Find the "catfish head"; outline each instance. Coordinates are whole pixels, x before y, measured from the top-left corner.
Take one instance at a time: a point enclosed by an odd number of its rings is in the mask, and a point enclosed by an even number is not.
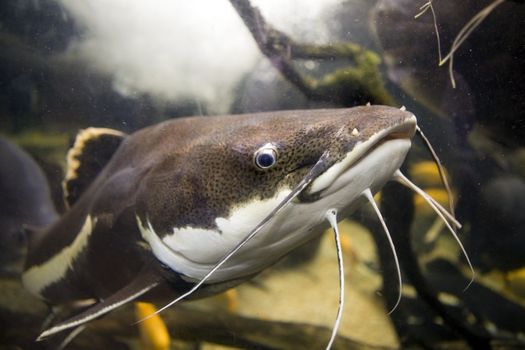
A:
[[[172,128],[162,127],[149,130],[146,135],[138,134],[132,142],[142,142],[143,137],[154,138],[156,146],[162,149],[138,188],[136,217],[142,236],[150,245],[153,253],[161,262],[189,281],[199,281],[248,234],[264,221],[257,234],[239,249],[208,278],[206,284],[249,277],[267,267],[298,246],[316,237],[327,228],[325,213],[330,208],[344,213],[351,211],[363,196],[365,190],[378,191],[399,168],[411,146],[411,139],[416,129],[416,118],[412,113],[395,108],[382,106],[366,106],[349,109],[275,112],[250,115],[213,118],[194,118],[176,121]]]

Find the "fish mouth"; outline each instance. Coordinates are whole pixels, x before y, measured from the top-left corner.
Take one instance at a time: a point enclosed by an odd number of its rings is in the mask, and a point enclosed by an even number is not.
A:
[[[390,178],[393,171],[397,170],[403,161],[410,147],[412,138],[416,132],[417,118],[412,114],[401,122],[391,127],[382,130],[374,134],[364,142],[359,142],[338,161],[333,164],[315,179],[312,182],[300,195],[301,202],[314,201],[337,191],[354,178],[361,178],[368,175],[372,181],[368,184],[372,187],[377,182],[385,182]]]

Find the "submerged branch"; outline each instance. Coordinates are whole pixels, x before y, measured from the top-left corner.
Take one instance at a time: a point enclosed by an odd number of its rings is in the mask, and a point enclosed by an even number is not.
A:
[[[310,45],[296,42],[287,35],[271,26],[264,18],[258,9],[252,6],[249,0],[229,0],[252,35],[262,54],[266,56],[283,77],[298,88],[308,99],[318,101],[328,101],[342,105],[363,104],[367,102],[385,104],[392,104],[392,99],[384,87],[379,68],[380,60],[378,55],[353,43],[339,43],[331,45]],[[342,68],[319,79],[303,74],[297,69],[294,63],[295,60],[324,60],[333,61],[337,59],[343,59],[352,61],[351,66]]]

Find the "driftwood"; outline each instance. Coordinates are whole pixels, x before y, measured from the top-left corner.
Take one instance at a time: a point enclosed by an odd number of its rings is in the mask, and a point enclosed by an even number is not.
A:
[[[209,311],[198,309],[190,304],[174,305],[174,307],[162,313],[162,318],[166,324],[173,340],[182,340],[191,344],[206,342],[239,348],[260,349],[324,349],[332,331],[325,327],[302,323],[268,321],[245,317],[222,311]],[[41,342],[35,342],[47,314],[46,306],[23,291],[19,283],[12,279],[0,280],[1,299],[0,312],[0,349],[8,348],[31,349],[45,349],[56,348],[65,337],[60,335]],[[135,321],[133,305],[129,304],[103,318],[91,323],[66,347],[72,349],[129,349],[139,341],[139,333]],[[332,349],[355,349],[388,350],[393,348],[368,345],[339,335]],[[176,349],[176,341],[172,347]]]
[[[169,312],[163,313],[162,318],[166,323],[173,338],[194,342],[200,342],[205,341],[234,347],[255,349],[324,349],[332,331],[325,327],[299,323],[269,321],[240,316],[225,312],[220,313],[198,310],[192,307],[182,305],[176,307]],[[131,308],[126,308],[111,316],[111,320],[94,324],[90,327],[90,331],[102,335],[122,337],[136,335],[136,329],[130,325],[133,315]],[[345,337],[338,337],[335,344],[334,349],[390,349],[383,347],[370,346]],[[85,340],[89,345],[90,337],[86,336]],[[83,338],[79,337],[78,342],[82,342]]]
[[[392,104],[393,100],[385,88],[379,68],[381,60],[377,54],[354,43],[348,42],[335,43],[328,45],[314,45],[298,43],[284,33],[276,29],[265,20],[258,9],[252,6],[249,0],[229,0],[252,35],[262,54],[266,56],[284,78],[297,87],[309,100],[330,102],[336,105],[348,106],[367,103],[378,104]],[[294,62],[298,60],[324,60],[328,62],[332,62],[337,59],[350,61],[350,65],[338,69],[318,79],[306,75],[297,69]]]

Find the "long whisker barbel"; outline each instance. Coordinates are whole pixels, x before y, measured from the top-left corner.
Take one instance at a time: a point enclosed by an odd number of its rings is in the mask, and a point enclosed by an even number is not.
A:
[[[443,221],[448,229],[451,233],[458,244],[466,260],[471,271],[471,278],[464,291],[468,289],[475,279],[475,271],[467,252],[457,234],[447,219],[446,210],[439,205],[436,201],[425,192],[413,183],[404,175],[399,170],[394,173],[394,179],[412,190],[421,196],[432,208],[436,213]],[[453,218],[449,213],[448,220]]]
[[[447,178],[446,173],[438,156],[427,137],[425,135],[419,126],[416,126],[417,133],[423,142],[425,146],[431,154],[438,169],[439,174],[442,182],[447,192],[450,210],[450,214],[455,215],[455,210],[454,199],[452,191]]]
[[[330,349],[334,342],[341,322],[344,305],[344,287],[345,283],[344,274],[344,266],[340,235],[337,223],[337,211],[334,209],[330,209],[326,212],[325,217],[329,222],[333,230],[336,247],[338,267],[339,277],[339,297],[338,308],[334,325],[332,329],[332,333],[329,341],[326,347],[326,350]]]
[[[369,202],[373,208],[375,213],[381,224],[387,238],[393,254],[396,269],[398,280],[398,296],[396,302],[387,314],[390,315],[398,306],[401,301],[402,297],[402,281],[400,265],[397,255],[396,251],[395,246],[390,233],[382,215],[373,197],[373,194],[369,188],[362,193]]]

